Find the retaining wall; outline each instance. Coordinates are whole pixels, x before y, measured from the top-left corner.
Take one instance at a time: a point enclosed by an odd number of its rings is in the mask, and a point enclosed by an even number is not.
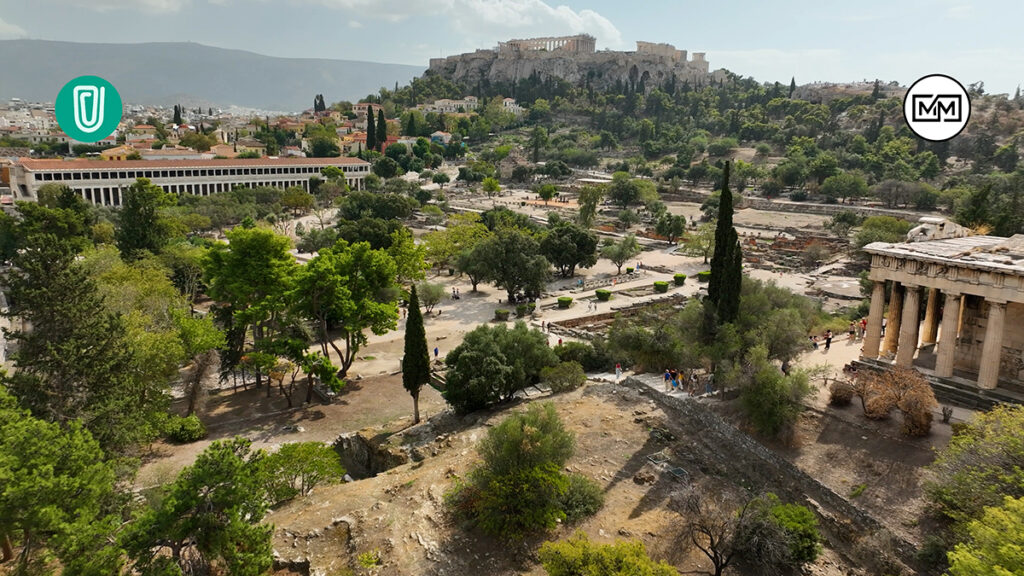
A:
[[[700,429],[702,433],[716,437],[713,442],[746,457],[751,462],[757,462],[770,469],[783,484],[828,508],[833,513],[846,518],[857,527],[868,532],[885,531],[891,533],[885,525],[791,463],[736,428],[702,403],[689,397],[670,396],[657,392],[634,375],[624,379],[624,384],[639,390],[651,398],[664,409],[681,415],[688,424]],[[892,534],[894,550],[901,560],[909,565],[916,563],[916,546],[898,535]],[[847,530],[833,518],[824,517],[823,520],[834,524],[832,528],[840,533]],[[660,379],[656,378],[655,386],[660,385]]]

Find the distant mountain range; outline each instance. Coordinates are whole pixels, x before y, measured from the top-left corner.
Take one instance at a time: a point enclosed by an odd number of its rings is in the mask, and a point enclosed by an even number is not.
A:
[[[272,57],[245,51],[217,48],[194,43],[99,44],[33,40],[0,40],[0,100],[16,97],[31,101],[53,101],[58,91],[69,79],[86,74],[102,76],[116,87],[126,103],[139,104],[229,107],[234,106],[273,111],[299,111],[312,107],[314,96],[322,93],[327,103],[342,100],[354,101],[384,87],[393,88],[396,82],[403,84],[424,71],[423,67],[349,60]]]

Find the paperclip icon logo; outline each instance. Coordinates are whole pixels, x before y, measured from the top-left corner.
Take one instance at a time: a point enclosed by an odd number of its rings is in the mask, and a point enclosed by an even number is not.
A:
[[[61,129],[71,138],[80,142],[93,143],[104,139],[112,134],[120,122],[122,115],[122,101],[116,89],[105,79],[95,76],[80,76],[67,83],[58,94],[55,105],[55,113]]]

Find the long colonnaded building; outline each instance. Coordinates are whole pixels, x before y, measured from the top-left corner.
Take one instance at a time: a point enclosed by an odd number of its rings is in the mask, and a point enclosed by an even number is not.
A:
[[[167,192],[178,194],[208,195],[228,191],[236,187],[272,187],[283,188],[299,186],[308,191],[311,177],[318,176],[325,167],[334,166],[342,170],[349,186],[354,190],[364,190],[364,178],[370,171],[370,163],[356,158],[336,157],[332,158],[270,158],[248,159],[98,161],[92,160],[46,160],[21,158],[7,168],[4,181],[8,182],[15,200],[36,200],[39,187],[49,183],[63,184],[78,192],[84,199],[94,204],[114,206],[121,206],[121,191],[130,186],[139,178],[147,178]]]

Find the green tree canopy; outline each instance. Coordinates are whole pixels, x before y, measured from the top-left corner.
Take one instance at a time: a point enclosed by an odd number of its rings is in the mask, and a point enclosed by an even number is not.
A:
[[[493,280],[499,288],[504,289],[510,302],[519,294],[538,296],[550,274],[550,262],[542,255],[539,243],[528,233],[516,228],[503,228],[479,244],[484,260],[489,263],[489,269],[485,275]]]
[[[123,192],[122,208],[119,214],[119,225],[116,235],[118,247],[126,259],[139,258],[144,250],[157,255],[167,242],[172,233],[166,220],[160,217],[159,209],[175,204],[175,197],[166,193],[158,186],[151,184],[148,179],[140,178]]]
[[[950,565],[949,574],[953,576],[1006,576],[1024,573],[1024,556],[1021,552],[1024,548],[1024,499],[1006,497],[1000,507],[986,507],[979,519],[970,522],[967,527],[968,540],[956,546],[948,555]]]
[[[621,268],[628,260],[641,253],[642,249],[633,234],[628,234],[616,242],[606,242],[601,249],[601,257],[608,259],[617,266],[617,274],[621,274]]]
[[[17,562],[17,571],[26,572],[38,560],[43,549],[48,549],[60,559],[67,573],[117,573],[120,565],[120,551],[106,544],[105,537],[121,523],[119,517],[105,515],[114,493],[115,472],[113,464],[106,459],[97,442],[77,419],[61,425],[38,419],[16,406],[16,400],[0,385],[0,475],[4,488],[0,493],[0,538],[8,546],[13,538],[21,547]],[[81,571],[87,563],[90,571]]]
[[[543,254],[555,267],[563,277],[573,277],[576,267],[585,268],[592,267],[597,261],[597,252],[598,240],[595,234],[571,222],[563,221],[548,231],[541,240],[540,249]]]
[[[471,412],[513,398],[515,393],[538,382],[541,369],[558,363],[558,358],[548,346],[546,338],[540,331],[528,329],[524,322],[517,322],[511,331],[502,325],[492,327],[483,325],[466,334],[464,342],[447,354],[445,360],[448,370],[446,378],[445,400],[461,413]]]
[[[190,573],[214,563],[222,565],[232,575],[257,576],[269,570],[273,562],[271,540],[273,526],[261,524],[269,503],[261,468],[264,453],[251,451],[249,440],[236,438],[213,443],[197,457],[194,464],[184,469],[159,499],[159,503],[142,514],[122,536],[122,541],[137,570],[144,574]]]

